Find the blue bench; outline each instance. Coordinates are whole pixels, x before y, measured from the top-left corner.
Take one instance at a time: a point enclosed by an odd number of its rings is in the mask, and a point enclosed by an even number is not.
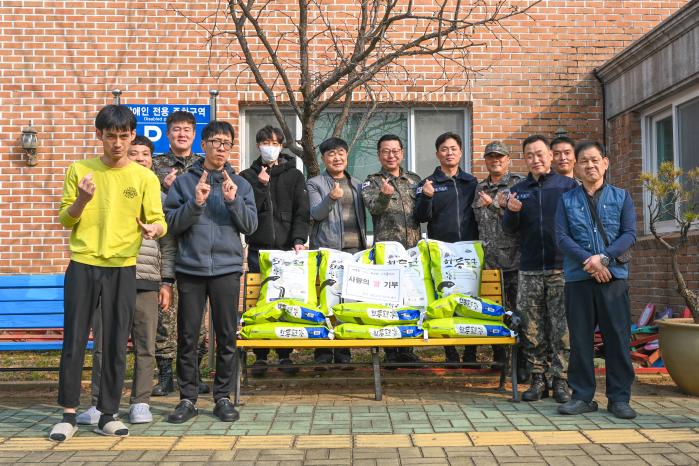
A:
[[[64,317],[63,310],[63,296],[64,274],[54,274],[52,275],[0,275],[0,351],[46,351],[62,349]],[[0,368],[0,371],[33,370],[51,370],[56,368]],[[91,340],[87,347],[92,348]]]

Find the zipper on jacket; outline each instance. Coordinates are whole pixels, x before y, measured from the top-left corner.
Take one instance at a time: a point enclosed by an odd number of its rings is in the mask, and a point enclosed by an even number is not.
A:
[[[539,180],[538,184],[538,188],[539,212],[540,230],[540,234],[542,257],[542,271],[545,271],[545,243],[543,225],[543,217],[542,194],[542,184]]]
[[[273,248],[276,248],[276,234],[274,218],[274,209],[272,200],[271,183],[272,185],[271,168],[270,169],[270,179],[267,185],[268,196],[270,208],[271,217],[272,221],[272,244]]]
[[[461,229],[461,217],[460,212],[461,214],[459,198],[459,193],[456,181],[456,179],[452,177],[452,181],[454,185],[456,195],[457,213],[457,219],[458,237],[460,242],[462,240]]]
[[[214,256],[213,252],[214,240],[215,240],[214,235],[214,221],[211,217],[209,235],[210,233],[210,275],[213,275],[214,269]],[[207,178],[207,183],[211,186],[210,180],[214,178],[212,176],[210,173]],[[208,201],[214,191],[213,187],[212,185],[208,200]],[[206,210],[206,201],[204,207]]]

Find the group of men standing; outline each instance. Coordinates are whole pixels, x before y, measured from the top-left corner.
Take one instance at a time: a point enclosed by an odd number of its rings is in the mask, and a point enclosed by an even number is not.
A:
[[[103,142],[103,156],[73,164],[67,173],[60,219],[71,230],[71,261],[66,277],[66,341],[61,361],[59,400],[65,415],[49,436],[59,442],[71,437],[76,430],[80,369],[90,327],[102,345],[102,371],[93,376],[93,407],[83,419],[105,435],[128,436],[128,428],[114,417],[119,404],[128,334],[139,346],[134,385],[140,387],[130,409],[131,422],[151,422],[146,378],[152,380],[153,356],[157,359],[160,380],[152,395],[166,394],[173,390],[172,364],[175,348],[180,401],[167,421],[181,424],[197,414],[197,395],[210,391],[200,378],[199,365],[205,352],[203,314],[209,300],[216,343],[216,373],[213,385],[214,414],[223,421],[236,421],[239,416],[229,397],[234,381],[234,359],[240,278],[245,258],[240,236],[246,236],[248,270],[258,272],[260,249],[304,250],[307,239],[311,249],[323,247],[354,253],[367,247],[365,207],[374,218],[374,241],[397,241],[410,249],[421,239],[420,223],[427,223],[427,237],[448,242],[483,239],[486,267],[503,269],[507,308],[516,309],[522,320],[523,353],[531,373],[531,385],[522,398],[533,402],[549,395],[547,376],[564,415],[595,411],[591,343],[595,325],[599,323],[603,336],[621,347],[628,330],[628,266],[616,260],[635,240],[633,209],[628,193],[605,183],[604,176],[608,161],[600,144],[575,146],[569,138],[557,138],[550,147],[543,135],[526,138],[522,148],[529,173],[526,178],[510,173],[509,148],[497,141],[487,145],[484,156],[489,176],[480,182],[460,167],[464,148],[459,134],[444,133],[434,142],[439,166],[425,179],[403,168],[404,152],[401,138],[387,133],[376,144],[381,169],[362,182],[347,172],[349,147],[343,139],[330,138],[318,146],[325,171],[306,181],[293,156],[283,154],[284,136],[280,129],[267,125],[255,135],[259,156],[237,176],[229,162],[235,134],[231,124],[214,120],[202,130],[203,159],[191,151],[196,129],[193,115],[175,111],[166,120],[171,152],[152,160],[152,145],[144,138],[135,138],[135,120],[126,106],[107,106],[96,116],[97,137]],[[609,410],[621,417],[635,416],[628,403],[633,376],[627,356],[617,355],[616,372],[608,381]],[[145,277],[139,270],[147,242],[156,242],[161,269]],[[316,350],[316,362],[344,364],[350,361],[349,349]],[[386,351],[387,361],[416,362],[418,357],[409,348]],[[461,358],[455,348],[445,348],[448,362],[475,362],[475,351],[466,351]],[[252,375],[261,376],[267,369],[267,350],[257,350]],[[295,374],[289,351],[278,350],[282,370]],[[88,290],[89,300],[75,300],[76,277]],[[573,178],[574,160],[582,158],[586,165],[577,171],[582,184]],[[151,292],[147,301],[136,301],[136,290]],[[153,330],[136,339],[139,324]],[[578,366],[568,371],[569,350]],[[590,219],[599,209],[600,229]],[[625,296],[625,309],[617,309]],[[571,350],[568,327],[575,346]],[[136,217],[132,226],[125,219]]]

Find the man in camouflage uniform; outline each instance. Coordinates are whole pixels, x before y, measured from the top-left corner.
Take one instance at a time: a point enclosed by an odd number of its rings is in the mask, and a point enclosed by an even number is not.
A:
[[[167,193],[178,175],[188,171],[193,164],[200,158],[192,152],[192,147],[196,133],[196,119],[192,113],[184,111],[175,111],[168,116],[166,123],[167,127],[166,134],[170,144],[170,151],[153,159],[153,170],[159,178],[163,192]],[[158,368],[159,382],[152,390],[152,396],[165,396],[174,391],[174,385],[172,363],[176,358],[177,346],[177,320],[178,296],[177,290],[173,289],[172,306],[166,311],[159,309],[158,323],[156,339],[156,360]],[[198,357],[200,362],[207,353],[206,328],[203,323],[200,334]],[[209,387],[204,382],[198,385],[200,393],[209,393]]]
[[[520,254],[518,236],[504,233],[501,222],[510,188],[522,180],[522,176],[508,172],[510,163],[509,150],[501,141],[494,141],[486,146],[484,154],[485,162],[489,175],[477,185],[473,207],[475,218],[478,224],[479,238],[483,243],[485,254],[485,267],[491,269],[501,269],[505,288],[505,307],[509,310],[516,310],[517,283]],[[504,362],[506,358],[504,347],[500,345],[493,345],[494,361]]]
[[[551,368],[553,375],[553,394],[557,402],[564,403],[570,399],[567,381],[568,360],[570,347],[564,304],[563,257],[555,242],[555,212],[562,194],[578,186],[573,179],[558,174],[551,169],[553,158],[547,139],[540,135],[533,135],[523,141],[523,153],[529,172],[528,177],[511,188],[502,222],[504,231],[519,236],[521,254],[520,259],[517,304],[522,321],[520,334],[522,341],[524,353],[531,368],[532,379],[530,387],[522,396],[523,401],[537,401],[550,395],[545,375],[548,365],[547,355],[551,356]]]
[[[399,137],[392,134],[386,134],[381,137],[377,144],[378,158],[381,165],[381,170],[374,174],[369,175],[362,186],[362,195],[364,202],[372,216],[374,227],[374,241],[395,241],[401,243],[406,249],[414,247],[420,239],[420,226],[414,216],[414,211],[416,188],[421,179],[418,175],[402,168],[401,164],[404,158],[403,145]],[[420,361],[411,348],[385,348],[386,362],[415,362]]]

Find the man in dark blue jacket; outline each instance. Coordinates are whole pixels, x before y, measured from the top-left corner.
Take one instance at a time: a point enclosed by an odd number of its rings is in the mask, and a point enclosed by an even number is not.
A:
[[[212,121],[203,129],[201,145],[205,152],[205,158],[194,163],[189,171],[178,176],[168,193],[165,207],[167,222],[179,242],[175,264],[179,298],[177,325],[178,340],[177,367],[181,401],[168,418],[169,423],[182,423],[197,415],[197,340],[207,297],[209,298],[217,349],[213,394],[215,403],[214,414],[225,422],[235,421],[240,417],[228,397],[235,384],[235,359],[240,277],[243,270],[243,253],[240,234],[253,234],[258,224],[254,196],[250,184],[235,174],[228,162],[233,145],[234,130],[228,122]]]
[[[599,408],[594,400],[595,382],[593,355],[594,329],[598,324],[605,344],[606,368],[606,392],[609,403],[607,409],[618,418],[631,419],[637,415],[629,404],[634,373],[628,349],[630,337],[630,310],[628,290],[628,265],[622,256],[635,242],[635,212],[631,196],[624,190],[605,183],[605,176],[609,163],[601,144],[594,142],[582,142],[576,147],[575,154],[582,185],[564,194],[559,203],[556,216],[556,238],[564,259],[566,313],[571,340],[569,382],[572,389],[572,399],[558,408],[559,413],[572,415],[595,411]]]
[[[548,360],[550,356],[553,376],[553,390],[556,401],[562,404],[570,399],[567,383],[569,344],[568,330],[565,319],[564,296],[564,281],[562,267],[562,255],[556,246],[554,218],[559,199],[563,193],[578,186],[574,180],[555,173],[551,170],[552,154],[547,141],[543,136],[533,135],[523,141],[523,151],[529,173],[526,179],[512,187],[503,218],[503,230],[507,233],[519,235],[521,255],[518,279],[517,307],[521,320],[521,333],[524,355],[531,368],[532,380],[530,387],[522,396],[524,401],[536,401],[549,396],[545,374],[549,365]]]
[[[478,182],[476,178],[459,167],[463,153],[461,136],[448,132],[439,136],[435,142],[436,156],[440,164],[431,175],[421,181],[417,188],[415,215],[417,222],[422,223],[427,222],[428,238],[446,242],[478,240],[478,229],[472,207]],[[455,346],[445,347],[446,362],[460,362],[459,354]],[[464,348],[463,362],[476,362],[476,346],[468,346]]]

